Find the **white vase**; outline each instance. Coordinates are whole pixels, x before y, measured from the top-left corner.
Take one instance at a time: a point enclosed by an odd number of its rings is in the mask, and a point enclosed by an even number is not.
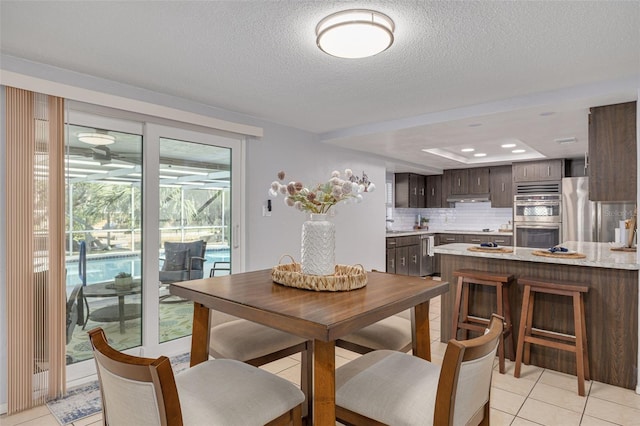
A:
[[[302,273],[309,275],[333,275],[335,271],[335,225],[326,219],[326,214],[311,214],[310,220],[305,222],[302,227],[301,256],[301,263]]]

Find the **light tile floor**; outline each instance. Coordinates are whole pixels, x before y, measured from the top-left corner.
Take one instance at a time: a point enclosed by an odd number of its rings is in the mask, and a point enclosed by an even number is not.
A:
[[[491,400],[491,426],[511,425],[516,426],[536,425],[559,426],[581,425],[587,426],[622,425],[627,426],[640,425],[640,396],[633,391],[593,381],[586,383],[587,397],[577,396],[577,381],[576,377],[533,366],[524,366],[520,379],[513,378],[513,363],[507,361],[507,372],[503,375],[497,372],[497,359],[493,376]],[[0,426],[27,425],[40,426],[59,425],[45,406],[37,408],[11,416],[0,416]],[[265,365],[264,369],[299,385],[300,373],[300,357],[293,356]],[[432,358],[434,362],[441,362],[446,345],[440,342],[440,300],[436,299],[431,302],[430,312],[432,347]],[[336,366],[343,365],[359,355],[336,347]],[[73,426],[99,425],[103,422],[100,414],[73,423]]]

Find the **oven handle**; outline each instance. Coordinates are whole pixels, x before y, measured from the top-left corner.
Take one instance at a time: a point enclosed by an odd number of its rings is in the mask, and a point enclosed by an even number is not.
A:
[[[514,222],[514,233],[517,228],[522,228],[545,229],[560,229],[561,227],[561,223],[543,223],[545,224],[538,222],[534,223],[528,222]]]

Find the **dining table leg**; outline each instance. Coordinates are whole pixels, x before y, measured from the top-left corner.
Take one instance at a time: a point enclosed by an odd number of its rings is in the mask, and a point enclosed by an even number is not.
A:
[[[210,309],[199,303],[194,302],[193,323],[191,348],[190,367],[192,367],[200,363],[208,360],[209,351]]]
[[[319,340],[314,340],[314,375],[313,408],[314,426],[323,426],[328,425],[335,426],[336,422],[335,397],[335,341],[324,342]]]
[[[412,328],[413,333],[412,340],[413,344],[412,347],[414,355],[431,362],[431,349],[429,319],[429,300],[424,302],[415,306],[414,311],[414,325]]]

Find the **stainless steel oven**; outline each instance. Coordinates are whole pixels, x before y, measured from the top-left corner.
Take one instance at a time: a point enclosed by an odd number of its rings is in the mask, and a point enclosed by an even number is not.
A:
[[[561,194],[548,194],[519,194],[514,196],[514,245],[518,247],[547,248],[560,244],[562,236],[562,198]]]
[[[558,223],[562,221],[562,194],[527,194],[525,195],[514,195],[514,222],[529,222]]]
[[[515,222],[513,231],[514,239],[514,245],[517,247],[544,248],[548,248],[559,245],[562,233],[562,223],[549,223]]]

